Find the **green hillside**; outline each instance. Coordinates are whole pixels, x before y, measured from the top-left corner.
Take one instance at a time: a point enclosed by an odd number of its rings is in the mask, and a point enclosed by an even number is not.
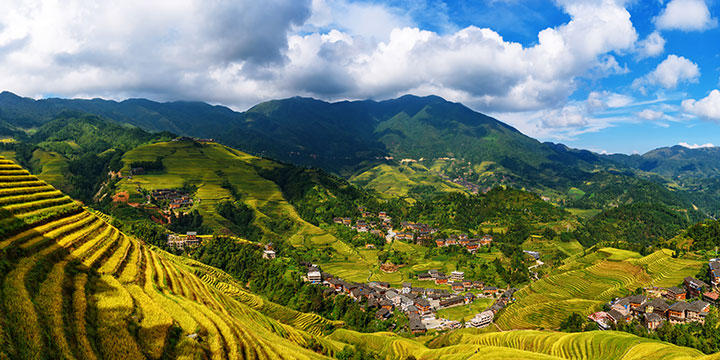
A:
[[[520,290],[516,296],[519,300],[502,312],[496,322],[502,329],[535,329],[540,328],[553,329],[558,328],[561,322],[571,314],[575,312],[586,315],[600,310],[602,304],[616,297],[628,295],[638,287],[655,286],[669,287],[679,284],[685,276],[695,276],[703,265],[702,261],[672,258],[669,251],[661,250],[644,257],[635,252],[610,248],[603,248],[581,257],[577,256],[571,257],[551,275],[541,279]]]

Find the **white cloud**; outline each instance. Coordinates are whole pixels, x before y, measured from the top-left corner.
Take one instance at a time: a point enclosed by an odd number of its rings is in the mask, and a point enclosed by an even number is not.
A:
[[[655,23],[658,29],[665,30],[699,31],[706,30],[717,26],[717,19],[712,17],[705,0],[671,0],[659,16],[655,19]]]
[[[664,51],[664,47],[666,42],[664,38],[656,31],[650,34],[644,39],[638,42],[636,50],[639,59],[647,58],[656,56],[662,54]]]
[[[677,87],[679,83],[686,82],[696,82],[700,75],[700,73],[698,65],[684,57],[671,54],[652,71],[644,77],[636,79],[633,83],[633,87],[640,87],[647,84],[660,86],[667,89],[673,89]]]
[[[689,99],[682,101],[682,108],[687,112],[705,119],[717,121],[720,121],[720,91],[715,89],[710,92],[708,96],[699,100]]]
[[[663,112],[651,110],[652,109],[645,109],[635,114],[639,117],[646,120],[658,120],[664,117],[665,115]]]
[[[715,145],[711,143],[701,144],[690,144],[686,142],[681,142],[677,144],[679,145],[690,149],[709,148],[715,147]]]

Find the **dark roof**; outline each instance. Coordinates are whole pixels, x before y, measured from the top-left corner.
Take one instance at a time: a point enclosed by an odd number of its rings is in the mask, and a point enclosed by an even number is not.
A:
[[[685,293],[685,290],[678,287],[671,287],[666,290],[674,294],[680,294]]]
[[[640,295],[635,295],[633,296],[629,296],[628,299],[630,303],[632,303],[643,304],[647,299],[647,297]]]
[[[411,331],[415,331],[419,330],[422,331],[427,330],[425,326],[422,322],[419,317],[415,316],[413,316],[409,318],[409,324]]]
[[[488,286],[483,288],[485,289],[483,290],[498,290],[498,288],[493,286]]]
[[[689,276],[684,279],[685,282],[690,284],[696,287],[707,287],[708,285],[702,281]]]
[[[385,308],[382,308],[376,312],[376,316],[381,317],[386,317],[390,315],[390,311],[389,310]]]
[[[682,301],[680,301],[671,305],[669,309],[671,311],[683,312],[687,310],[690,306],[691,305],[686,302]]]
[[[658,310],[664,312],[668,310],[669,306],[665,300],[658,298],[656,298],[652,300],[645,303],[644,308],[643,310],[647,309],[648,306],[651,306],[655,309],[652,311]]]
[[[646,322],[660,322],[662,321],[662,317],[659,315],[655,313],[646,313],[644,316]]]
[[[612,319],[616,321],[623,320],[625,319],[625,316],[623,315],[618,311],[614,309],[613,309],[609,311],[608,314]]]
[[[426,307],[424,306],[429,306],[430,304],[426,299],[420,298],[415,303],[416,305]]]
[[[698,300],[691,303],[690,304],[687,310],[690,311],[696,312],[700,312],[704,309],[709,305],[711,305],[709,303],[701,300]]]
[[[403,288],[408,287],[406,288],[410,288],[412,287],[412,283],[408,282],[403,282],[402,285]]]

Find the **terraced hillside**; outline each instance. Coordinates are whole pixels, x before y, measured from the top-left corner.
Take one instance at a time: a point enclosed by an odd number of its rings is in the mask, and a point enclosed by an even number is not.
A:
[[[234,199],[231,192],[222,185],[227,182],[236,188],[244,203],[255,211],[256,218],[254,224],[263,229],[264,233],[273,236],[285,236],[287,231],[292,230],[291,242],[296,245],[314,243],[326,244],[336,242],[334,237],[301,219],[293,207],[285,200],[279,187],[271,181],[258,175],[256,168],[274,168],[280,164],[231,149],[215,143],[200,143],[192,141],[172,141],[141,146],[126,153],[123,159],[125,165],[121,171],[125,174],[129,174],[131,163],[141,161],[153,161],[161,157],[165,170],[157,172],[150,172],[124,179],[119,183],[118,190],[139,196],[136,189],[140,187],[146,190],[165,188],[181,188],[185,183],[197,186],[196,199],[201,201],[194,206],[204,218],[207,225],[216,230],[229,229],[231,224],[216,212],[215,207],[221,201]],[[282,232],[281,228],[288,228]]]
[[[186,258],[178,257],[148,246],[144,242],[128,236],[8,160],[0,158],[0,316],[0,359],[149,359],[169,358],[192,359],[314,359],[336,354],[347,346],[358,347],[387,359],[404,359],[411,355],[421,359],[507,359],[639,358],[651,353],[666,358],[698,358],[701,354],[694,350],[613,332],[570,335],[534,331],[485,334],[464,330],[434,342],[430,349],[418,340],[403,338],[391,333],[364,334],[336,328],[339,324],[312,314],[300,313],[266,301],[246,291],[226,273]]]
[[[231,295],[196,275],[196,268],[167,253],[153,249],[119,231],[10,161],[0,158],[0,263],[1,271],[0,332],[0,358],[38,359],[49,358],[105,359],[180,358],[265,358],[317,358],[322,356],[304,348],[311,341],[330,354],[341,348],[340,344],[298,329],[262,314],[243,302],[258,300],[240,293]],[[333,326],[309,314],[302,325],[316,335]],[[316,321],[323,330],[313,330]]]
[[[517,295],[518,301],[507,308],[496,321],[502,329],[516,329],[557,328],[564,319],[574,312],[586,315],[598,310],[601,305],[615,297],[625,295],[639,287],[654,286],[674,286],[681,282],[684,277],[696,274],[702,265],[699,261],[671,258],[666,251],[660,250],[643,258],[636,252],[608,248],[604,248],[580,258],[572,258],[553,275],[533,283],[519,291]]]

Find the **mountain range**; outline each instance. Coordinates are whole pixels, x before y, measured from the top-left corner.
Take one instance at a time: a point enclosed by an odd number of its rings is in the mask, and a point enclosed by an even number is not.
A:
[[[461,104],[450,102],[436,96],[419,97],[410,95],[383,101],[345,101],[332,103],[300,97],[263,102],[244,112],[200,102],[155,102],[144,99],[130,99],[125,101],[66,99],[55,98],[36,100],[5,92],[0,94],[0,134],[10,135],[42,126],[68,110],[94,114],[118,123],[133,125],[149,131],[168,131],[179,135],[208,138],[250,153],[304,166],[319,168],[349,178],[379,167],[397,169],[403,164],[420,163],[433,175],[486,187],[506,185],[529,189],[544,194],[557,201],[576,201],[579,187],[585,194],[600,174],[628,177],[633,185],[661,184],[668,189],[667,197],[684,197],[687,206],[695,205],[709,212],[716,207],[720,185],[716,180],[720,174],[720,150],[716,148],[691,149],[678,146],[657,149],[642,155],[603,155],[584,150],[571,149],[561,144],[543,143],[525,135],[501,121],[474,111]],[[612,199],[601,205],[612,205]]]

